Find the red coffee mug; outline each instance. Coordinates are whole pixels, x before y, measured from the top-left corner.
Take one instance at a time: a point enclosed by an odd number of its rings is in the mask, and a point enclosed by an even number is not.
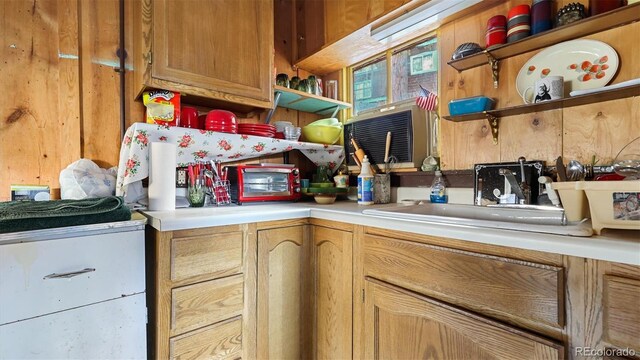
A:
[[[188,106],[183,106],[181,110],[181,118],[179,126],[187,128],[192,128],[196,129],[199,128],[198,117],[198,111],[196,108]]]

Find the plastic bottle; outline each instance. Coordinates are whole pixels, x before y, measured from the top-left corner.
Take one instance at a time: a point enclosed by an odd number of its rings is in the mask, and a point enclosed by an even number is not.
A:
[[[448,203],[448,195],[445,194],[446,188],[444,179],[440,170],[435,172],[435,177],[431,187],[430,198],[431,203]]]
[[[374,177],[370,169],[370,164],[367,156],[365,155],[362,161],[361,171],[358,177],[358,205],[370,205],[374,204],[373,189]]]

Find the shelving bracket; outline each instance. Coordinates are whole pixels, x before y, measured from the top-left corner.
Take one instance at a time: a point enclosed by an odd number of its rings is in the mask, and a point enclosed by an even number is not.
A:
[[[486,118],[488,121],[490,127],[494,145],[498,145],[499,126],[499,122],[500,118],[488,113],[485,113]]]
[[[498,75],[499,61],[488,52],[486,52],[487,58],[488,58],[488,62],[491,67],[494,88],[498,88]]]
[[[265,124],[269,124],[272,117],[276,110],[278,106],[279,101],[281,96],[281,92],[279,91],[275,91],[274,94],[274,101],[273,108],[269,110],[265,120]]]

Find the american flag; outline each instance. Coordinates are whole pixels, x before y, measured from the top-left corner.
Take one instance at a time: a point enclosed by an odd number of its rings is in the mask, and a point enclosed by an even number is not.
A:
[[[420,88],[423,94],[423,96],[416,97],[416,105],[423,109],[428,110],[426,111],[431,111],[435,110],[437,103],[437,96],[435,93],[431,92],[426,89],[420,84]]]

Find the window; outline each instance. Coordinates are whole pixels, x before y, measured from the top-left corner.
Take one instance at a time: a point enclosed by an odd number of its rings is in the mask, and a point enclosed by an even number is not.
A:
[[[387,101],[387,62],[386,58],[382,58],[353,69],[353,95],[354,111],[356,112],[376,107],[385,104]]]
[[[423,95],[421,87],[431,92],[437,93],[438,80],[438,63],[437,38],[432,35],[406,46],[397,48],[387,52],[384,57],[375,59],[364,64],[353,67],[352,89],[353,93],[354,113],[386,104],[418,97]],[[391,83],[387,85],[387,75],[390,71],[391,75]],[[386,96],[390,93],[391,97]]]

